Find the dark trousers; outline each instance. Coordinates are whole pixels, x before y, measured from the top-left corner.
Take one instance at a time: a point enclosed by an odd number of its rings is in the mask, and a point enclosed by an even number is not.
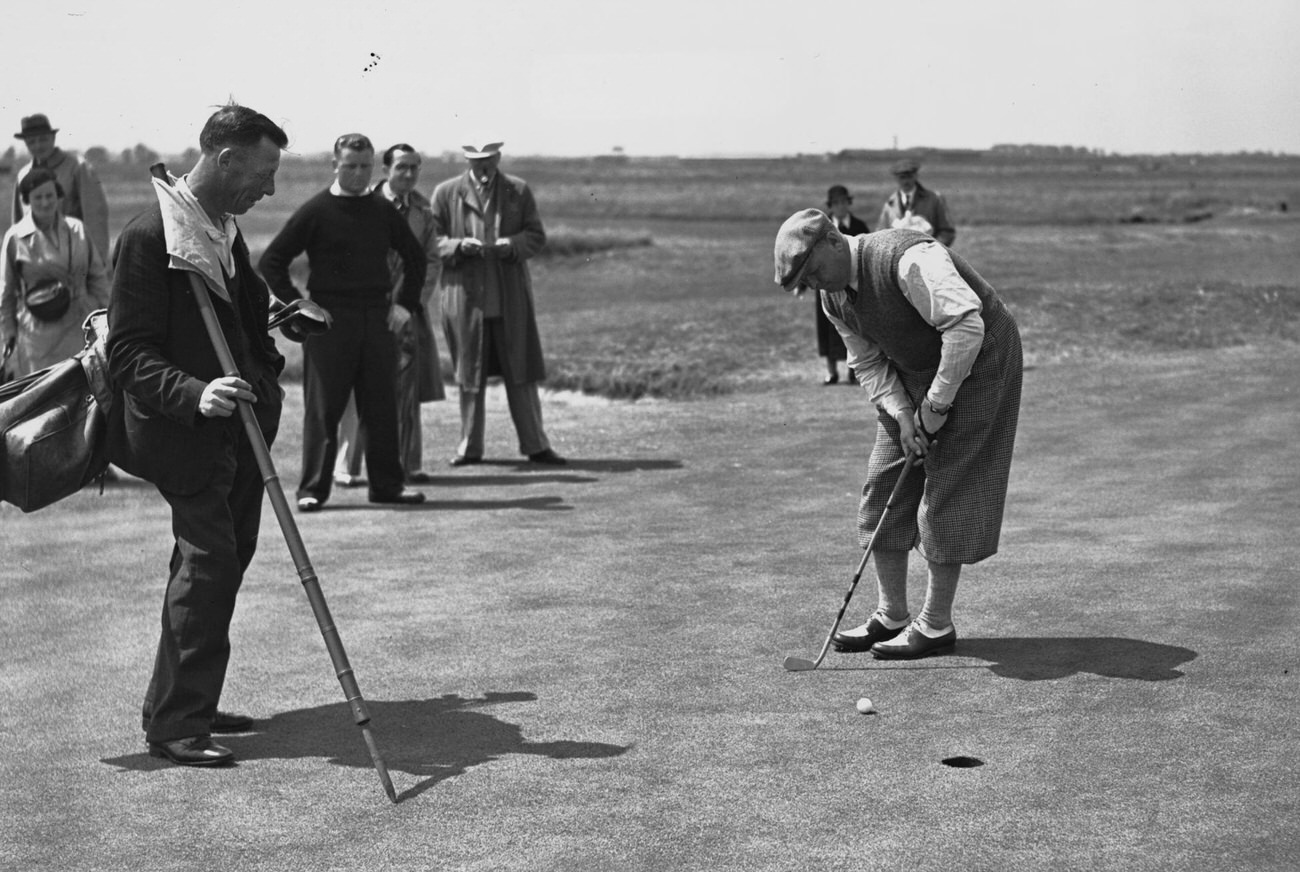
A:
[[[228,632],[243,574],[251,561],[257,545],[264,486],[251,446],[240,430],[227,429],[226,450],[211,460],[214,466],[212,483],[198,493],[183,495],[159,489],[171,507],[175,540],[161,621],[161,632],[153,675],[144,701],[143,712],[147,740],[157,742],[208,734],[221,694],[230,653]]]
[[[297,497],[315,497],[323,502],[329,497],[339,440],[339,425],[350,396],[355,396],[358,416],[366,431],[365,455],[371,497],[392,495],[402,490],[405,478],[399,456],[395,381],[397,361],[396,342],[386,323],[388,308],[387,304],[363,308],[328,307],[335,318],[332,329],[322,335],[309,337],[304,344],[304,391],[303,462]]]

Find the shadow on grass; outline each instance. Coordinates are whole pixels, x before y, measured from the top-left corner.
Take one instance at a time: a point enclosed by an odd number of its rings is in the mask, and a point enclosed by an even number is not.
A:
[[[479,710],[489,705],[536,701],[535,693],[520,691],[501,693],[489,692],[477,699],[451,694],[423,700],[392,701],[368,700],[372,732],[390,772],[413,775],[421,780],[404,790],[398,783],[399,801],[413,798],[443,781],[465,773],[470,768],[510,754],[530,754],[556,759],[600,759],[621,756],[633,746],[566,740],[535,742],[524,739],[521,727]],[[336,765],[372,770],[373,764],[347,702],[281,713],[266,720],[258,720],[250,734],[217,737],[219,742],[234,751],[237,760],[324,758]],[[100,761],[127,770],[150,771],[171,767],[144,752]]]
[[[578,484],[595,483],[600,480],[594,477],[569,474],[537,474],[525,476],[502,474],[477,475],[471,474],[432,476],[429,481],[413,486],[418,488],[429,487],[482,486],[506,486],[548,484]]]
[[[860,667],[831,667],[830,671],[850,669],[959,669],[984,668],[978,664],[961,663],[960,658],[974,658],[989,661],[988,669],[1001,677],[1030,681],[1058,679],[1081,673],[1090,673],[1104,677],[1149,681],[1163,681],[1181,678],[1185,674],[1176,667],[1197,658],[1197,652],[1187,648],[1118,637],[1022,637],[959,639],[951,656],[926,658],[918,661],[887,661],[869,660]]]
[[[674,470],[683,468],[683,463],[679,460],[616,458],[568,458],[563,469],[567,471],[585,472],[624,473],[639,471],[651,471]],[[523,458],[517,460],[495,459],[485,459],[470,467],[462,467],[462,469],[476,469],[484,467],[506,467],[520,472],[533,471],[540,473],[547,471],[550,475],[538,475],[526,477],[502,477],[502,483],[515,483],[553,478],[557,481],[571,481],[575,478],[558,472],[556,467],[537,464]],[[453,475],[439,478],[440,483],[449,483],[475,480],[472,475]],[[593,481],[579,478],[578,481]]]
[[[540,496],[527,498],[492,500],[428,500],[424,503],[413,505],[403,505],[368,503],[349,504],[345,503],[329,503],[324,510],[331,513],[339,511],[367,511],[371,510],[386,511],[415,512],[435,510],[441,511],[474,510],[522,509],[538,511],[571,511],[575,507],[564,504],[563,498],[558,496]]]

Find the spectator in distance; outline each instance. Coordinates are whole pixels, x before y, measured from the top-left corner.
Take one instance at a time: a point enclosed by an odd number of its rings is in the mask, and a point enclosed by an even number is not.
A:
[[[823,385],[833,385],[839,382],[838,364],[846,359],[847,353],[842,338],[826,316],[819,297],[814,297],[818,354],[826,360],[827,373]],[[854,236],[870,232],[868,224],[850,212],[852,198],[845,186],[836,184],[830,187],[827,193],[827,205],[830,217],[843,235]],[[857,383],[855,375],[851,367],[846,373],[849,384]]]
[[[440,298],[444,329],[459,388],[462,425],[461,439],[450,462],[454,466],[479,463],[483,459],[486,385],[489,376],[501,376],[522,454],[535,463],[561,465],[567,462],[552,449],[543,427],[538,384],[546,374],[536,321],[528,260],[543,248],[546,238],[530,187],[523,179],[499,172],[501,141],[462,146],[470,166],[466,173],[439,183],[433,194],[435,236],[443,267]]]
[[[405,142],[388,147],[383,155],[384,179],[375,189],[407,219],[412,231],[426,251],[428,268],[420,298],[422,308],[400,327],[396,337],[398,347],[397,392],[399,449],[407,483],[426,484],[433,480],[422,468],[422,444],[421,403],[445,399],[436,340],[432,331],[430,306],[441,268],[433,235],[433,217],[429,200],[416,190],[422,161],[419,153]],[[335,483],[345,486],[358,486],[365,483],[360,470],[364,446],[364,431],[356,417],[354,400],[349,402],[342,424],[345,439],[341,445],[334,475]],[[389,260],[395,300],[405,282],[400,255],[390,251]]]
[[[21,118],[21,127],[15,138],[22,140],[32,159],[18,171],[15,184],[20,184],[24,176],[36,168],[44,168],[52,171],[64,193],[63,215],[81,220],[85,227],[86,234],[105,264],[109,256],[109,213],[106,195],[93,167],[80,156],[69,154],[55,145],[58,129],[51,127],[48,117],[40,113]],[[26,208],[16,187],[12,207],[13,223],[21,220]]]
[[[396,396],[397,346],[395,335],[421,306],[420,297],[426,271],[426,254],[405,220],[389,202],[370,188],[375,149],[367,137],[356,133],[340,136],[334,144],[332,185],[301,204],[267,248],[258,264],[273,292],[286,303],[303,297],[288,273],[291,262],[305,251],[309,268],[307,287],[312,299],[333,315],[333,326],[328,332],[307,337],[303,344],[304,423],[302,473],[297,492],[299,512],[318,512],[329,500],[338,445],[340,421],[349,398],[355,393],[358,415],[366,429],[365,459],[369,474],[369,500],[374,503],[414,504],[424,502],[424,493],[407,489],[398,449]],[[391,249],[401,257],[405,280],[394,299],[388,258]]]
[[[41,167],[26,173],[16,188],[26,214],[8,229],[3,239],[0,267],[0,346],[8,356],[16,351],[14,371],[18,377],[50,366],[79,353],[85,344],[82,324],[89,313],[109,304],[110,286],[104,260],[88,237],[83,221],[62,213],[63,190],[53,170]]]
[[[920,164],[916,159],[908,157],[895,162],[890,169],[898,187],[882,207],[877,229],[902,228],[913,229],[932,236],[946,246],[951,246],[956,235],[944,198],[940,193],[922,186],[918,179]]]

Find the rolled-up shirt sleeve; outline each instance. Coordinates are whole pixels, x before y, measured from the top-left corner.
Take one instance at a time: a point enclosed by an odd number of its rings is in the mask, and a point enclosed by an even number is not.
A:
[[[976,293],[960,275],[943,245],[937,242],[926,242],[907,248],[898,262],[899,283],[906,297],[927,322],[940,331],[942,344],[940,362],[937,371],[926,396],[933,405],[945,406],[953,403],[961,385],[969,374],[980,351],[984,335],[981,301]]]

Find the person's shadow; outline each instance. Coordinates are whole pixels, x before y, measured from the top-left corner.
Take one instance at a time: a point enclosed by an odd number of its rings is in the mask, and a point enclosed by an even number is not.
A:
[[[1185,675],[1177,667],[1196,658],[1198,653],[1187,648],[1120,637],[1014,637],[959,639],[954,650],[955,656],[979,658],[990,662],[990,670],[999,676],[1030,681],[1058,679],[1079,673],[1090,673],[1105,677],[1150,681],[1174,680]]]
[[[951,655],[931,657],[915,661],[890,661],[870,660],[850,666],[831,666],[830,670],[929,669],[984,669],[984,664],[969,663],[967,658],[988,661],[987,668],[997,676],[1028,681],[1054,680],[1085,672],[1111,678],[1151,681],[1163,681],[1181,678],[1185,674],[1176,667],[1197,658],[1197,652],[1187,648],[1119,637],[1006,637],[1002,638],[959,638]]]
[[[370,727],[390,772],[404,772],[422,779],[413,786],[399,790],[399,801],[417,796],[444,780],[461,775],[470,768],[508,754],[544,755],[553,759],[608,758],[622,755],[633,746],[566,740],[535,742],[524,739],[521,727],[481,711],[485,706],[537,700],[534,693],[520,691],[501,693],[487,692],[484,697],[467,699],[453,694],[422,700],[365,702],[372,719]],[[218,737],[219,742],[234,751],[237,760],[323,758],[336,765],[370,769],[374,766],[347,702],[281,713],[256,722],[251,733]],[[154,770],[170,765],[142,753],[101,760],[126,770]]]

